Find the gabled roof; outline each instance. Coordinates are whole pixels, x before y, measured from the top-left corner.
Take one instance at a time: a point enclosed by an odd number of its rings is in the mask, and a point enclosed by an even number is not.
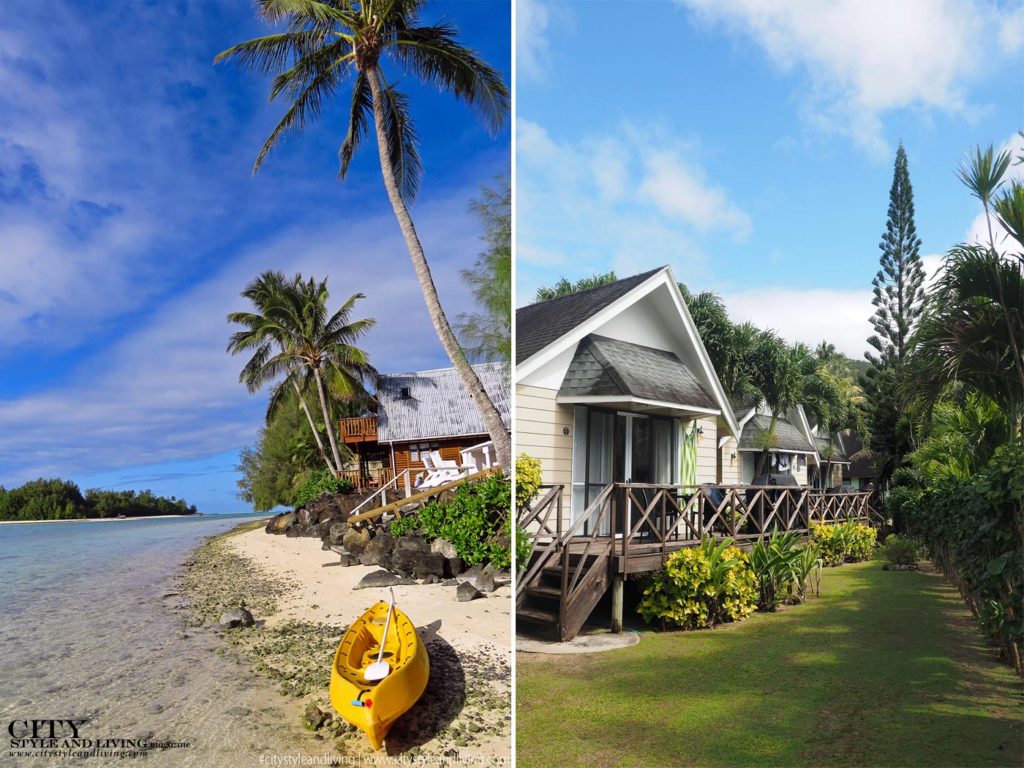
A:
[[[377,390],[378,407],[378,441],[386,443],[481,435],[488,433],[476,408],[464,389],[461,378],[453,367],[433,370],[387,375],[380,377]],[[506,426],[510,424],[509,391],[507,377],[500,363],[473,365],[486,391],[498,409]],[[407,397],[403,397],[403,389],[407,390]]]
[[[559,399],[583,397],[632,397],[636,399],[718,412],[715,402],[675,353],[592,334],[585,337],[578,345],[559,392]]]
[[[821,464],[830,461],[833,463],[850,463],[845,451],[843,439],[840,434],[834,434],[831,445],[833,454],[831,459],[826,458],[829,445],[829,440],[827,436],[815,436],[815,444],[816,450],[819,455]]]
[[[754,397],[730,397],[729,402],[734,414],[741,425],[750,412],[758,407],[758,399]]]
[[[781,452],[815,453],[815,449],[799,429],[790,422],[787,418],[780,416],[776,423],[775,434],[777,442],[772,451]],[[770,415],[756,414],[744,426],[739,442],[739,450],[744,451],[756,451],[761,449],[758,443],[758,435],[769,428],[771,420]]]
[[[877,475],[873,459],[867,455],[862,455],[855,459],[851,460],[851,466],[843,472],[845,476],[874,479]],[[847,431],[843,437],[847,452],[847,456],[853,456],[863,451],[864,445],[860,436],[856,432]]]
[[[678,284],[670,267],[666,266],[581,293],[517,309],[516,324],[517,347],[516,374],[517,381],[528,379],[557,358],[567,366],[576,346],[583,338],[597,331],[643,300],[656,295],[659,309],[665,319],[678,318],[678,327],[669,331],[677,338],[680,358],[715,404],[715,412],[720,413],[731,435],[739,435],[740,430],[726,396],[692,318],[678,289]],[[627,339],[642,343],[644,338]]]
[[[521,363],[596,313],[641,284],[664,267],[653,270],[589,290],[519,308],[516,312],[516,360]]]

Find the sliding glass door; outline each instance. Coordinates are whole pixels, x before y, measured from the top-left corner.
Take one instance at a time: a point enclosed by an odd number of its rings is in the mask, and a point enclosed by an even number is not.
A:
[[[675,419],[628,412],[618,412],[576,405],[574,409],[574,428],[572,482],[572,514],[575,521],[610,482],[666,484],[674,482],[676,464]],[[618,504],[617,532],[621,533],[632,518],[630,512],[631,502]],[[606,519],[595,533],[606,536],[611,530]],[[647,492],[638,493],[637,498],[647,497]]]

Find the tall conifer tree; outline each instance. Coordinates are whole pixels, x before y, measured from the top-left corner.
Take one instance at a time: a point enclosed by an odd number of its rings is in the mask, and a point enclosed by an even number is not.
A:
[[[912,334],[923,309],[924,291],[924,272],[919,253],[921,242],[916,233],[913,196],[905,150],[901,142],[896,155],[886,228],[880,243],[880,268],[873,281],[875,311],[871,320],[874,333],[867,341],[875,351],[864,353],[871,365],[862,382],[866,398],[866,422],[869,428],[869,446],[875,456],[879,483],[884,486],[907,452],[913,449],[913,429],[899,393],[906,359],[909,354]]]

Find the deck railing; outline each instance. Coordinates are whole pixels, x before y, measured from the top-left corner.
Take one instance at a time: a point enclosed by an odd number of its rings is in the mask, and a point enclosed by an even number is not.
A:
[[[339,430],[342,440],[346,443],[357,442],[376,441],[378,437],[378,421],[376,416],[347,418],[339,420]]]

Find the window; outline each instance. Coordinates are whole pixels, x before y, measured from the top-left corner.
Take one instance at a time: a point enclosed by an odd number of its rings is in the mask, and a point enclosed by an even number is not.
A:
[[[440,447],[438,442],[423,442],[410,444],[409,449],[409,456],[410,462],[422,462],[422,457],[432,451],[438,451]]]

